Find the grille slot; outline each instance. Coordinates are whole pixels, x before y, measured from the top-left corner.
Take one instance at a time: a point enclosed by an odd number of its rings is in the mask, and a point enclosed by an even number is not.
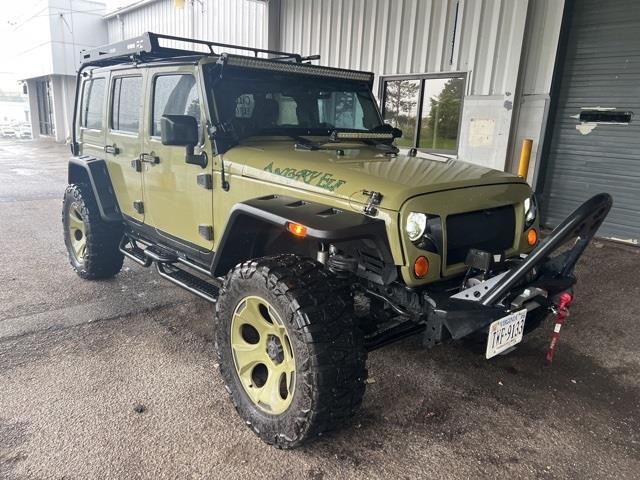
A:
[[[464,261],[469,249],[474,248],[492,253],[501,253],[513,246],[515,231],[515,213],[513,205],[470,212],[448,216],[446,221],[447,253],[447,267]]]

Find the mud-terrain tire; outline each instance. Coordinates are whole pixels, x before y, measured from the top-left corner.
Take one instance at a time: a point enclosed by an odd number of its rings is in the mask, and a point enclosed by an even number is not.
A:
[[[318,262],[294,255],[279,255],[245,262],[236,266],[225,278],[215,310],[215,340],[220,372],[237,411],[246,424],[264,441],[279,448],[293,448],[324,433],[347,424],[362,402],[367,374],[364,339],[354,320],[352,296],[348,284],[326,270]],[[248,322],[259,330],[264,326],[265,332],[274,331],[268,324],[276,325],[282,334],[284,357],[293,361],[294,382],[287,376],[279,377],[279,398],[272,403],[282,410],[273,415],[272,405],[261,405],[260,400],[255,400],[260,382],[252,377],[259,368],[268,372],[262,381],[265,389],[274,370],[280,376],[268,345],[262,368],[256,359],[246,364],[251,376],[242,373],[241,355],[245,348],[244,330],[247,322],[244,318],[252,318]],[[254,334],[253,342],[260,347],[255,350],[260,356],[264,348],[261,342],[273,340],[274,336],[259,334],[259,340]],[[250,309],[250,301],[259,306]],[[269,402],[275,397],[267,395]],[[287,390],[293,382],[294,388]]]
[[[85,184],[71,184],[66,189],[63,200],[62,217],[64,240],[72,267],[81,278],[90,280],[111,278],[121,270],[123,263],[123,255],[119,250],[119,246],[123,233],[121,224],[116,222],[105,222],[101,217],[91,187]]]

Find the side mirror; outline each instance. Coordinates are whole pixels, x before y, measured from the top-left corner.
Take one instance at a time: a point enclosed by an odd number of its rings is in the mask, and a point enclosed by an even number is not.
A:
[[[198,142],[198,126],[195,118],[187,115],[163,115],[161,118],[161,140],[163,145],[182,146],[195,146]]]
[[[392,125],[386,123],[383,125],[383,129],[387,132],[391,133],[392,134],[394,139],[397,138],[401,138],[403,134],[402,130],[398,128],[392,126]]]
[[[185,162],[189,164],[199,165],[204,169],[208,163],[206,153],[194,154],[194,146],[199,142],[199,133],[197,121],[194,117],[187,115],[163,115],[161,118],[161,141],[163,145],[178,146],[186,146],[186,151]]]
[[[393,138],[401,138],[403,134],[402,130],[398,128],[396,128],[391,125],[387,123],[385,123],[381,126],[376,128],[375,131],[377,131],[383,133],[388,133],[392,134]]]

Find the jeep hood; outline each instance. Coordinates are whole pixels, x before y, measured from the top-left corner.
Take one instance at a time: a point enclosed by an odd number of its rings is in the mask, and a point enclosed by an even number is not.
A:
[[[508,173],[495,170],[458,160],[420,153],[416,157],[405,154],[387,155],[378,149],[360,144],[330,144],[329,148],[311,151],[296,149],[292,140],[280,141],[262,139],[258,141],[245,141],[224,154],[225,166],[233,173],[269,182],[281,184],[362,203],[366,198],[358,192],[364,190],[377,191],[383,194],[382,208],[397,211],[407,199],[418,195],[463,187],[509,183],[524,183],[523,179]],[[338,155],[338,148],[343,151],[345,155]]]

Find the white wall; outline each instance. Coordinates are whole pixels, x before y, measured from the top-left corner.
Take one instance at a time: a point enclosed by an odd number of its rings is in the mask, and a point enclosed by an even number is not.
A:
[[[56,129],[55,134],[55,140],[59,142],[63,142],[69,139],[71,135],[71,128],[73,113],[73,109],[75,98],[75,77],[67,75],[51,75],[52,98],[54,107],[53,112],[54,120]]]
[[[531,124],[540,131],[542,122],[534,96],[542,92],[548,96],[564,0],[281,0],[281,49],[300,51],[304,54],[321,54],[321,64],[374,71],[377,75],[467,71],[467,89],[464,101],[458,158],[500,169],[508,168],[513,149],[509,146],[517,142],[510,136],[529,2],[531,6],[534,36],[527,52],[526,105],[521,111],[523,129],[520,135],[532,135]]]
[[[510,169],[516,171],[523,138],[531,138],[533,142],[530,165],[527,178],[531,185],[535,185],[546,128],[549,109],[551,85],[564,8],[564,0],[533,0],[529,14],[529,23],[523,51],[522,82],[522,89],[516,111],[516,117],[512,134],[512,145]]]
[[[65,75],[74,75],[79,64],[79,50],[104,44],[107,40],[107,28],[102,16],[105,9],[104,2],[85,0],[41,0],[31,9],[25,9],[23,17],[19,19],[12,36],[16,46],[16,71],[24,79],[56,74]]]
[[[133,37],[147,31],[262,47],[268,45],[268,9],[277,10],[279,27],[274,47],[307,55],[319,53],[323,65],[374,71],[378,75],[409,73],[435,73],[463,71],[467,73],[467,87],[462,116],[458,158],[500,169],[515,169],[521,140],[525,137],[534,138],[532,172],[538,155],[548,108],[550,87],[564,0],[271,0],[270,8],[263,2],[240,0],[207,0],[187,2],[184,9],[176,9],[173,0],[150,0],[142,5],[106,16],[109,42]]]
[[[173,0],[158,0],[149,2],[131,10],[124,9],[124,13],[107,15],[108,39],[110,43],[134,37],[148,31],[233,44],[267,48],[267,7],[265,3],[242,0],[204,0],[192,2],[187,1],[183,9],[175,7]]]
[[[281,0],[281,47],[286,50],[301,50],[303,54],[321,53],[321,64],[373,71],[378,75],[467,71],[467,95],[464,101],[461,135],[459,145],[459,158],[500,169],[505,167],[514,94],[516,86],[528,0]],[[477,127],[481,125],[491,136],[478,145]]]
[[[22,79],[50,78],[52,91],[53,114],[57,141],[65,141],[70,134],[75,90],[74,78],[79,64],[81,50],[105,44],[107,40],[107,28],[102,16],[105,10],[104,2],[88,0],[42,0],[29,9],[25,9],[23,16],[18,21],[12,37],[16,44],[15,70]],[[28,81],[29,99],[32,115],[32,129],[35,138],[39,131],[36,98],[35,80]]]

